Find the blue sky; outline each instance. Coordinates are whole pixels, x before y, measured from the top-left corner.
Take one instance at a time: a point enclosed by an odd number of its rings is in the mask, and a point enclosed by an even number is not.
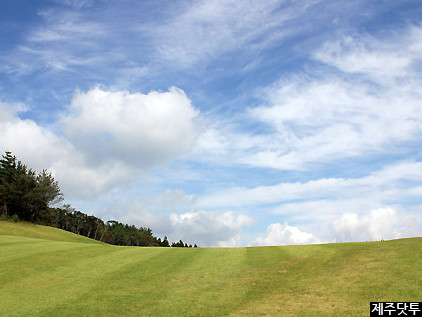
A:
[[[0,151],[11,150],[20,160],[37,170],[48,168],[59,182],[66,201],[85,213],[151,228],[155,234],[204,246],[242,246],[299,244],[389,239],[422,235],[421,209],[422,205],[422,91],[422,4],[418,1],[173,1],[92,1],[88,0],[22,1],[0,1]]]

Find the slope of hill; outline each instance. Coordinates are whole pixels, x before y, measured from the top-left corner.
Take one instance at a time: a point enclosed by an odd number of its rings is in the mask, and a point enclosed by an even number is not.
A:
[[[369,316],[369,301],[420,301],[422,297],[422,238],[417,238],[378,242],[275,247],[237,248],[155,248],[121,247],[102,244],[65,242],[61,232],[51,233],[57,229],[45,227],[38,228],[47,239],[37,239],[32,232],[17,229],[21,224],[0,223],[0,316],[253,316]],[[56,233],[60,241],[53,241]]]
[[[21,236],[29,238],[33,238],[50,240],[59,241],[71,242],[88,243],[101,244],[101,242],[79,235],[63,230],[52,227],[37,225],[29,223],[25,223],[21,222],[17,223],[8,222],[4,221],[0,221],[0,235],[4,235]]]

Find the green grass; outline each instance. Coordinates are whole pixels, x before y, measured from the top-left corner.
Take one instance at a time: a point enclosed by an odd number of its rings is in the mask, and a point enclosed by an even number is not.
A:
[[[420,301],[422,297],[422,238],[405,239],[379,242],[273,247],[245,248],[154,248],[120,247],[103,244],[53,228],[0,222],[0,316],[281,316],[369,316],[369,301]]]
[[[59,229],[51,227],[44,226],[21,222],[17,223],[12,222],[0,221],[0,235],[4,235],[21,236],[29,238],[33,238],[50,240],[59,241],[71,242],[88,243],[100,244],[101,242],[78,235]]]

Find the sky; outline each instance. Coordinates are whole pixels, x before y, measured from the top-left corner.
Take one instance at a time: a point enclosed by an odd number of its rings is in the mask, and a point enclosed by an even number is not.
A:
[[[10,151],[21,161],[37,171],[48,169],[58,181],[66,203],[89,215],[150,228],[156,236],[203,246],[229,247],[304,244],[396,239],[422,235],[422,3],[418,0],[340,0],[196,1],[174,0],[168,1],[0,0],[0,152]]]

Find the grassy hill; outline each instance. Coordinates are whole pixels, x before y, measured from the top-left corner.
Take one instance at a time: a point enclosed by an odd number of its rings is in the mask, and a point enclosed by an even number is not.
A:
[[[10,222],[0,221],[0,235],[6,235],[19,236],[29,238],[33,238],[49,240],[69,242],[90,243],[98,244],[102,244],[101,242],[78,235],[72,233],[67,231],[51,227],[39,225],[28,223],[14,223]]]
[[[416,238],[379,242],[273,247],[239,248],[155,248],[121,247],[103,244],[55,228],[0,222],[0,316],[245,316],[369,316],[369,301],[420,301],[422,297],[422,238]]]

